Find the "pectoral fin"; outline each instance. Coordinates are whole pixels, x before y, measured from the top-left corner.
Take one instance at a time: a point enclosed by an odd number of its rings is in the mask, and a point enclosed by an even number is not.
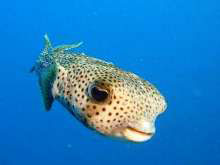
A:
[[[52,95],[52,91],[53,83],[56,77],[57,69],[56,65],[54,64],[52,65],[44,71],[42,73],[40,77],[39,82],[44,103],[46,111],[49,111],[51,107],[54,100],[53,96]]]

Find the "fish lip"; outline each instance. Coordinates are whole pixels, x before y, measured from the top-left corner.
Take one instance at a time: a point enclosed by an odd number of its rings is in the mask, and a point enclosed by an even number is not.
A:
[[[149,136],[153,136],[154,134],[154,132],[144,132],[135,128],[129,127],[128,125],[127,130],[128,128],[131,132],[132,131],[145,135]]]
[[[124,137],[125,138],[130,141],[137,142],[144,142],[150,140],[151,138],[154,134],[154,132],[144,132],[138,129],[131,127],[126,127],[123,131],[122,133]]]

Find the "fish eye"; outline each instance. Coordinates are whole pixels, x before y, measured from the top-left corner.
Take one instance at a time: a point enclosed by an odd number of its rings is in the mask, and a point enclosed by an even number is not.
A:
[[[94,100],[98,102],[103,102],[108,98],[108,94],[109,95],[107,90],[100,87],[95,84],[91,85],[88,89],[88,91],[89,97],[90,97]]]

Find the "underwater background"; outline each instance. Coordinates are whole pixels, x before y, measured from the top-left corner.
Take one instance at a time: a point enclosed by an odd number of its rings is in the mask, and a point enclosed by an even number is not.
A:
[[[105,0],[100,1],[90,0],[41,0],[35,1],[14,0],[10,1],[2,1],[0,7],[0,85],[1,89],[0,102],[0,165],[42,165],[46,164],[61,165],[83,164],[106,165],[121,164],[132,165],[136,164],[157,165],[163,164],[170,165],[198,165],[220,164],[220,102],[219,98],[220,90],[220,2],[216,0],[139,0],[133,1],[119,0],[115,1]],[[84,41],[84,45],[76,51],[84,52],[88,55],[110,61],[122,68],[136,73],[152,83],[159,89],[166,98],[168,105],[167,111],[157,118],[156,123],[157,132],[150,141],[138,144],[114,140],[100,136],[86,128],[69,114],[60,104],[55,103],[50,112],[45,112],[36,76],[28,73],[43,47],[43,36],[46,32],[54,45],[73,43]]]

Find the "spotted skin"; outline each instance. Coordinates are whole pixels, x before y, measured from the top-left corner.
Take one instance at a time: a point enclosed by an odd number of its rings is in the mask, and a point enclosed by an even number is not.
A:
[[[95,58],[90,57],[82,53],[75,53],[68,50],[75,47],[70,45],[67,48],[62,46],[57,50],[52,47],[47,36],[45,36],[46,44],[45,48],[35,65],[35,70],[39,76],[52,65],[55,65],[56,70],[56,74],[52,82],[52,87],[50,90],[54,100],[57,100],[65,106],[67,110],[88,127],[106,136],[118,137],[132,141],[136,141],[136,138],[131,137],[125,132],[125,128],[132,128],[128,130],[133,133],[134,132],[147,133],[147,128],[141,123],[151,123],[153,130],[155,120],[158,115],[165,111],[166,107],[166,103],[164,98],[156,88],[152,84],[133,73],[124,71],[112,64]],[[89,95],[89,91],[92,84],[97,87],[106,91],[108,97],[103,101],[97,101]]]

